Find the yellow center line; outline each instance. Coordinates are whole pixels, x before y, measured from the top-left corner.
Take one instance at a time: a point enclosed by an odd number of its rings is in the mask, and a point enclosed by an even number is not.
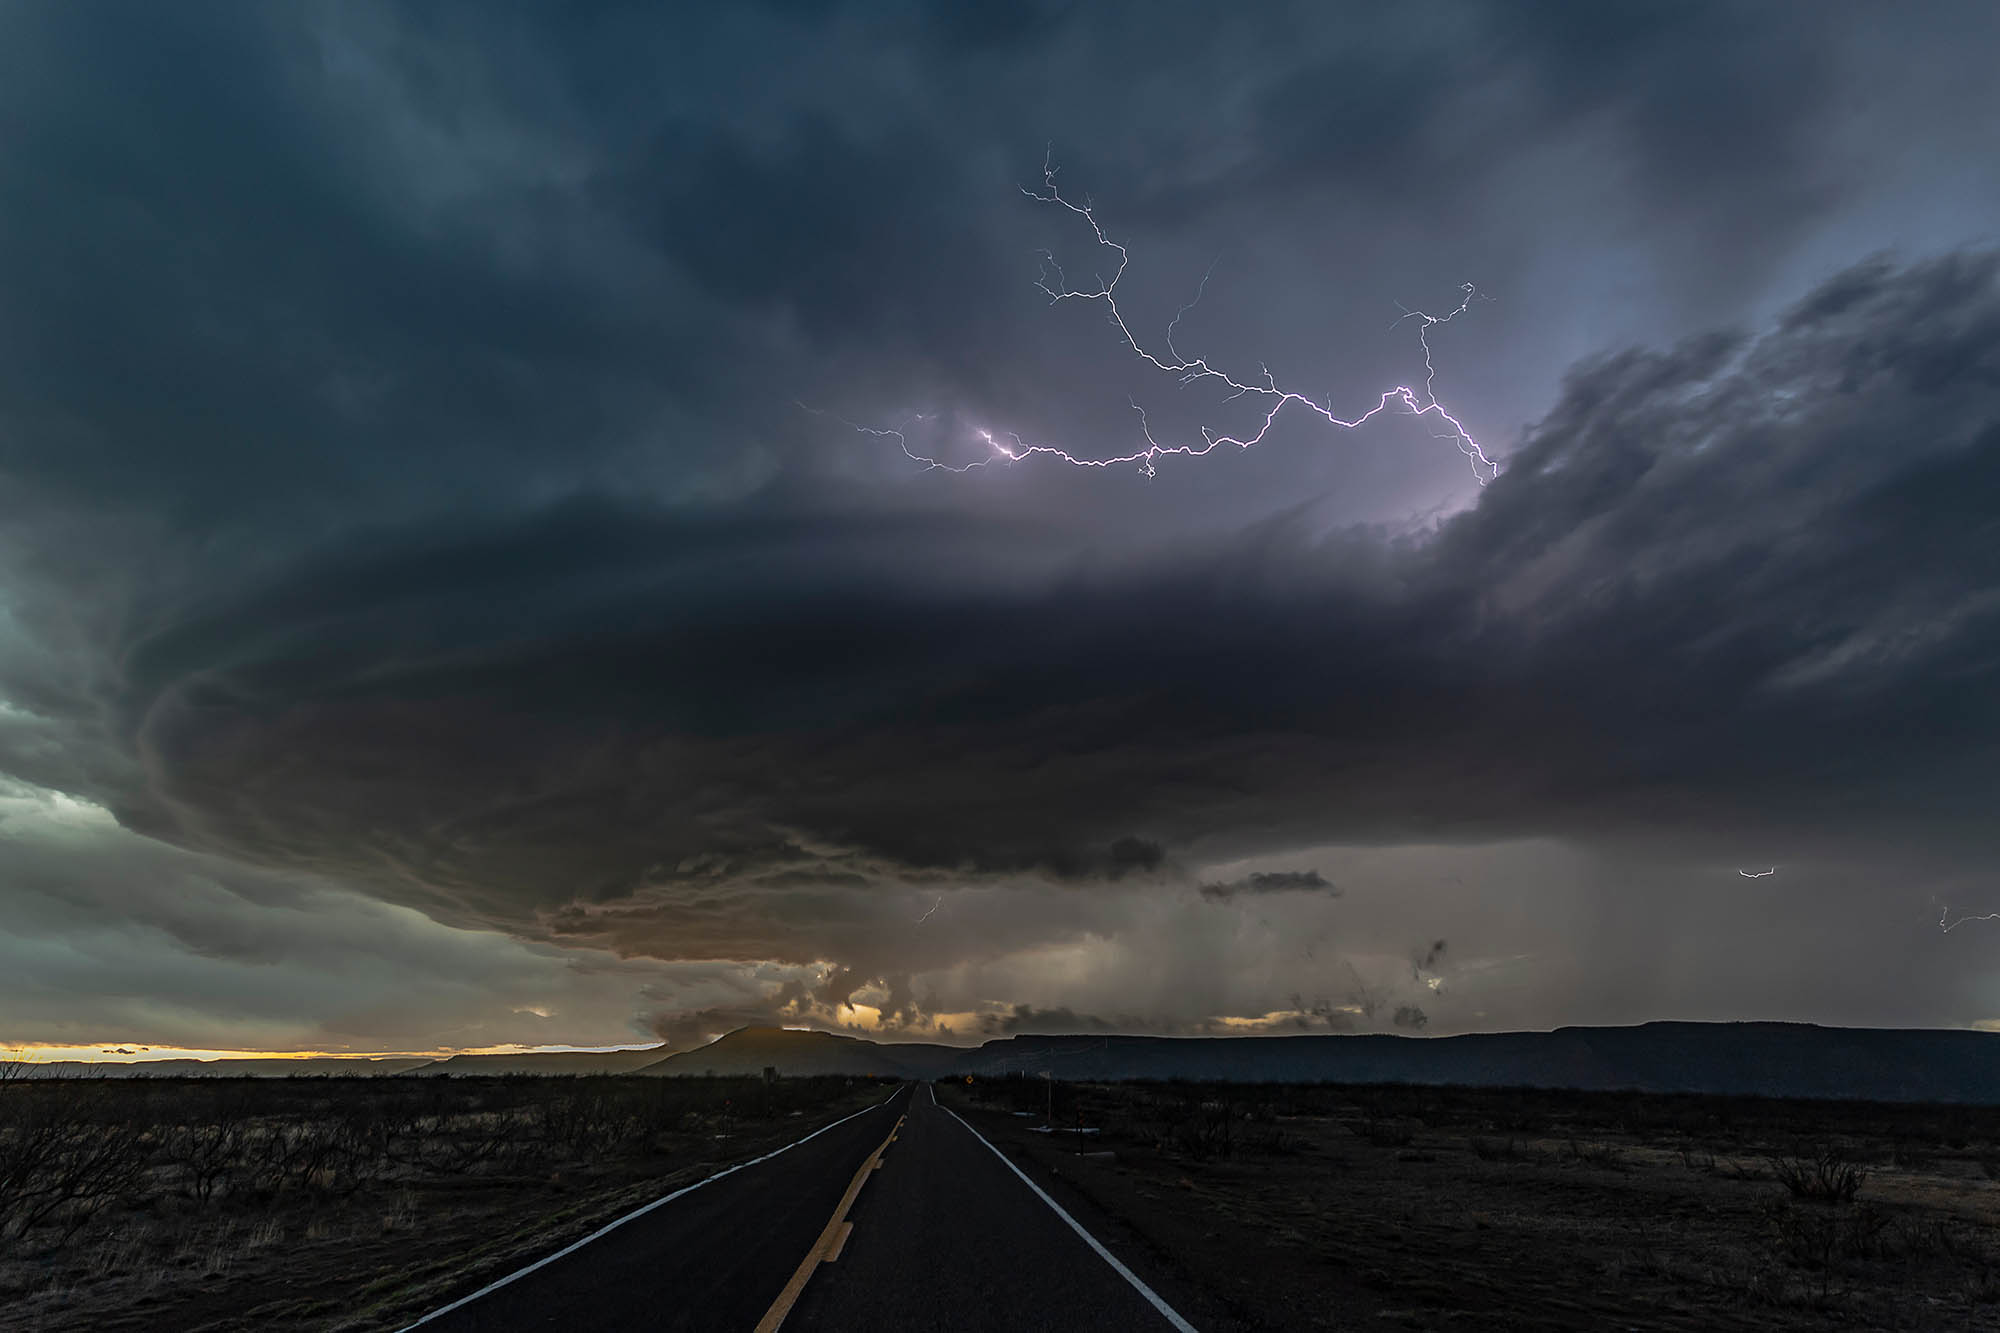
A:
[[[890,1133],[857,1171],[828,1223],[775,1301],[756,1326],[755,1333],[776,1333],[801,1295],[815,1268],[822,1262],[832,1262],[844,1247],[852,1226],[845,1218],[864,1182],[881,1163],[882,1155],[904,1122],[900,1115]]]

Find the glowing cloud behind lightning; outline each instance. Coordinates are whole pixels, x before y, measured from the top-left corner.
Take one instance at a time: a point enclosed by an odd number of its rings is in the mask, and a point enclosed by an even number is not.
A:
[[[1014,463],[1040,455],[1078,467],[1105,468],[1136,463],[1148,478],[1155,475],[1155,461],[1166,456],[1202,457],[1230,445],[1244,450],[1261,442],[1288,408],[1312,415],[1341,430],[1354,430],[1395,406],[1431,421],[1437,438],[1452,440],[1466,458],[1480,486],[1490,482],[1500,470],[1460,420],[1437,401],[1434,391],[1435,371],[1429,332],[1466,312],[1479,294],[1471,284],[1462,285],[1462,301],[1446,315],[1406,309],[1390,328],[1415,319],[1426,372],[1421,390],[1400,385],[1381,394],[1376,404],[1350,419],[1338,415],[1330,404],[1281,387],[1266,365],[1255,378],[1240,378],[1203,358],[1183,354],[1175,343],[1176,328],[1205,292],[1209,278],[1206,274],[1193,297],[1168,324],[1160,351],[1149,348],[1132,331],[1118,302],[1117,289],[1129,266],[1129,250],[1106,233],[1091,202],[1077,203],[1062,193],[1056,182],[1057,168],[1045,159],[1042,187],[1020,187],[1030,199],[1067,210],[1088,225],[1098,247],[1117,256],[1109,280],[1099,277],[1094,288],[1073,287],[1053,253],[1044,251],[1037,285],[1053,305],[1071,301],[1102,302],[1107,318],[1136,357],[1187,385],[1211,381],[1229,391],[1225,401],[1251,400],[1263,408],[1254,432],[1242,435],[1220,433],[1204,425],[1199,430],[1200,441],[1166,442],[1155,436],[1143,407],[1132,401],[1144,445],[1130,452],[1106,457],[1083,456],[1055,444],[1028,442],[1015,432],[981,429],[974,432],[991,453],[964,464],[952,464],[911,449],[908,430],[928,416],[914,415],[897,428],[876,428],[847,423],[862,434],[895,439],[907,457],[927,468],[963,473],[998,462]]]

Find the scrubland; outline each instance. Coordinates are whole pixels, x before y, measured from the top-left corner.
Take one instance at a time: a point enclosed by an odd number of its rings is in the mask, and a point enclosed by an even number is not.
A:
[[[1986,1328],[2000,1328],[2000,1109],[1502,1089],[1149,1083],[1074,1084],[1019,1077],[940,1082],[937,1092],[1118,1244],[1140,1248],[1209,1298],[1203,1328]],[[46,1329],[391,1328],[659,1194],[789,1140],[881,1096],[873,1080],[621,1077],[0,1080],[0,1323]]]
[[[670,1189],[789,1140],[882,1095],[870,1079],[741,1079],[517,1076],[252,1079],[0,1079],[0,1324],[27,1329],[357,1329],[391,1327]]]
[[[939,1095],[1090,1216],[1213,1298],[1213,1325],[1242,1328],[1633,1329],[1810,1328],[2000,1328],[2000,1109],[1666,1095],[1421,1087],[1260,1086],[1177,1083],[1067,1084],[1017,1077],[939,1084]],[[1060,1132],[1035,1132],[1049,1118]]]

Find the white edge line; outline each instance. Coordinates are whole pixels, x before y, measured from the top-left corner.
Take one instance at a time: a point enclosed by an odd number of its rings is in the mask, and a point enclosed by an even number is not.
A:
[[[1197,1333],[1193,1326],[1142,1280],[1121,1262],[1071,1215],[1002,1152],[954,1111],[937,1102],[934,1088],[929,1086],[933,1105],[947,1113],[984,1145],[1046,1204],[1102,1258],[1149,1302],[1178,1333]]]
[[[398,1331],[404,1333],[478,1300],[578,1250],[623,1225],[708,1184],[739,1171],[766,1161],[846,1122],[883,1106],[895,1095],[899,1088],[891,1091],[884,1100],[828,1124],[794,1141],[755,1158],[733,1165],[663,1196],[617,1218],[566,1247],[492,1282],[470,1294],[424,1315]]]

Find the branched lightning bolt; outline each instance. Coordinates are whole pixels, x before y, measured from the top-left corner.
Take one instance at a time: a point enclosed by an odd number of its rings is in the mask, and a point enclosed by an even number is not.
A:
[[[1044,251],[1037,286],[1054,305],[1070,300],[1103,302],[1110,322],[1137,357],[1159,370],[1176,376],[1183,386],[1211,380],[1229,390],[1226,402],[1255,396],[1267,406],[1256,432],[1245,436],[1222,434],[1200,426],[1200,442],[1164,443],[1153,434],[1144,407],[1131,401],[1145,445],[1131,452],[1103,458],[1080,456],[1054,444],[1030,443],[1012,431],[977,431],[991,454],[957,466],[910,449],[908,428],[927,418],[920,414],[906,419],[901,427],[879,428],[846,423],[863,434],[895,439],[908,457],[926,468],[962,473],[998,462],[1016,462],[1042,454],[1077,467],[1105,468],[1137,463],[1147,477],[1155,476],[1155,460],[1168,455],[1202,457],[1228,444],[1244,450],[1262,441],[1287,407],[1298,407],[1343,430],[1354,430],[1396,404],[1443,427],[1436,438],[1454,440],[1482,487],[1499,474],[1499,464],[1487,456],[1462,422],[1437,401],[1434,390],[1436,371],[1428,335],[1434,327],[1453,321],[1481,297],[1472,284],[1463,284],[1461,303],[1444,316],[1406,308],[1390,328],[1415,319],[1426,368],[1422,392],[1403,385],[1382,393],[1374,406],[1350,420],[1337,415],[1330,404],[1280,387],[1267,366],[1260,366],[1259,380],[1240,379],[1202,358],[1181,354],[1174,341],[1180,320],[1201,301],[1214,266],[1204,276],[1193,299],[1181,307],[1165,330],[1164,355],[1148,349],[1131,330],[1118,303],[1117,288],[1129,265],[1129,250],[1106,234],[1090,201],[1079,204],[1063,194],[1056,183],[1057,168],[1045,158],[1042,188],[1020,187],[1028,198],[1068,210],[1088,223],[1098,247],[1116,254],[1116,265],[1108,282],[1099,274],[1095,288],[1073,287],[1052,252]]]
[[[1746,878],[1755,879],[1771,876],[1775,874],[1776,866],[1764,871],[1756,872],[1738,869],[1738,874]]]
[[[2000,912],[1963,916],[1947,924],[1948,907],[1941,906],[1939,921],[1939,927],[1943,933],[1947,933],[1966,923],[1996,920],[2000,920]]]

